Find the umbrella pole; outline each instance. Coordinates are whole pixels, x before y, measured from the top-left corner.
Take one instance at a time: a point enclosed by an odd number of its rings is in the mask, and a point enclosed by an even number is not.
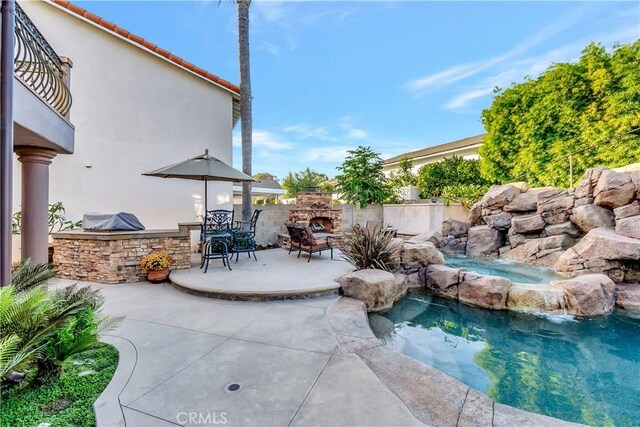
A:
[[[207,207],[208,199],[208,183],[207,185],[208,181],[206,176],[204,179],[204,189],[205,187],[204,194],[204,217],[206,221],[207,210],[209,208]]]

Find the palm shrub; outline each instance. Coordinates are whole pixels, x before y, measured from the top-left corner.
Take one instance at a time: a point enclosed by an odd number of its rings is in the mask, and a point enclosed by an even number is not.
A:
[[[53,266],[46,263],[40,263],[36,264],[32,263],[30,259],[27,259],[13,264],[12,268],[11,283],[18,292],[31,289],[42,284],[56,276],[58,270]]]
[[[28,261],[15,265],[11,284],[0,289],[0,380],[5,381],[9,375],[15,372],[20,373],[33,369],[41,376],[57,372],[62,361],[80,352],[91,348],[98,341],[98,334],[106,328],[115,324],[118,320],[107,317],[99,318],[98,313],[103,301],[99,291],[71,286],[62,289],[48,291],[40,285],[55,273],[54,268],[43,264],[31,264]]]
[[[105,299],[100,292],[87,287],[77,288],[75,284],[56,291],[50,296],[56,305],[78,305],[82,308],[63,326],[52,335],[47,347],[47,353],[40,365],[41,369],[53,373],[57,372],[65,360],[78,354],[92,350],[96,347],[99,341],[100,334],[114,328],[121,322],[122,318],[107,316],[100,316],[100,311]]]
[[[385,231],[385,227],[363,227],[356,223],[349,231],[345,232],[345,239],[341,250],[344,258],[349,262],[355,266],[357,270],[368,269],[377,269],[390,271],[397,267],[400,261],[400,253],[402,246],[402,241],[399,239],[395,239],[391,233]]]

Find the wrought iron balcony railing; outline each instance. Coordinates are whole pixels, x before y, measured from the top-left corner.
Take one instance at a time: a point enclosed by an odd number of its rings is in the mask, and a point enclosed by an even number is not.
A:
[[[22,9],[16,3],[15,35],[16,33],[14,67],[15,75],[25,83],[39,96],[61,115],[67,118],[72,102],[71,92],[68,86],[65,65],[44,37]]]

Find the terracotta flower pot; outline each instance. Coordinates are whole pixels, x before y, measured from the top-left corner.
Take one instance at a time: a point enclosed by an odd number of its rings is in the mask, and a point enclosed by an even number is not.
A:
[[[148,280],[153,283],[157,283],[165,281],[168,278],[169,274],[169,268],[166,268],[162,270],[149,270],[148,273]]]

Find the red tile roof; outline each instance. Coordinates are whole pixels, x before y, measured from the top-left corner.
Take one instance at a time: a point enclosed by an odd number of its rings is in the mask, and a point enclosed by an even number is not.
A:
[[[239,86],[235,85],[224,79],[192,64],[181,58],[161,48],[139,36],[132,33],[76,5],[64,0],[51,0],[51,2],[73,13],[91,21],[109,31],[119,35],[139,45],[144,48],[153,52],[184,68],[193,72],[239,95],[240,91]]]

